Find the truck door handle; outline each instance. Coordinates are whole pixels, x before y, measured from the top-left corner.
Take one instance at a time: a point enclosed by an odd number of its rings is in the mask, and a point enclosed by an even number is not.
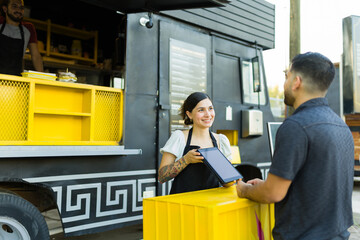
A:
[[[171,109],[171,105],[168,105],[160,104],[159,107],[160,110],[170,110]]]

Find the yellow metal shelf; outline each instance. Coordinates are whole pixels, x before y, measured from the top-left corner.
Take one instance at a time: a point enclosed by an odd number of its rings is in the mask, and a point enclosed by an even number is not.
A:
[[[87,117],[91,117],[91,113],[87,113],[73,112],[61,112],[54,110],[35,110],[34,113],[37,114],[42,114],[57,115],[61,115],[76,116]]]
[[[82,84],[61,82],[20,77],[0,74],[0,145],[118,145],[122,137],[123,115],[123,93],[121,89]]]

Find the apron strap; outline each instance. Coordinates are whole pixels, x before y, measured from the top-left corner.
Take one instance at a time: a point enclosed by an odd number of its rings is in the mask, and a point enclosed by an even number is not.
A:
[[[210,130],[209,129],[210,136],[212,140],[212,142],[214,147],[218,147],[217,142],[214,136]]]
[[[192,135],[193,128],[192,127],[189,131],[187,141],[186,146],[190,146]]]
[[[189,130],[188,137],[187,141],[186,146],[190,146],[192,135],[193,128],[192,128]],[[214,147],[218,147],[217,142],[214,136],[210,130],[209,128],[209,133]]]
[[[24,32],[22,24],[20,23],[19,25],[21,37],[23,49],[23,53],[25,49],[23,48],[25,48],[24,44],[25,46]]]
[[[5,20],[2,25],[0,31],[0,33],[1,35],[5,27],[6,24]]]

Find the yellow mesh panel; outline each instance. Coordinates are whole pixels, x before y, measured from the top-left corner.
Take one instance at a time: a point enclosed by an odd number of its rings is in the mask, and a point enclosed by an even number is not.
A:
[[[119,125],[120,119],[120,111],[121,97],[121,93],[117,92],[112,92],[97,90],[95,93],[95,120],[94,141],[120,141],[120,123]]]
[[[0,80],[0,141],[23,141],[27,140],[28,128],[27,129],[28,123],[29,98],[30,84],[26,82],[21,82],[5,80]]]

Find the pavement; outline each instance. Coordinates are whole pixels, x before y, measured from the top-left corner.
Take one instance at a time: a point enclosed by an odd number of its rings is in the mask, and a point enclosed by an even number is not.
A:
[[[136,225],[106,232],[89,235],[86,235],[78,237],[63,238],[62,233],[58,233],[51,236],[51,240],[111,240],[115,239],[130,240],[139,240],[143,238],[142,229],[142,224]],[[354,189],[352,199],[353,208],[354,224],[353,226],[349,228],[350,236],[349,240],[360,240],[360,177],[354,177]]]

